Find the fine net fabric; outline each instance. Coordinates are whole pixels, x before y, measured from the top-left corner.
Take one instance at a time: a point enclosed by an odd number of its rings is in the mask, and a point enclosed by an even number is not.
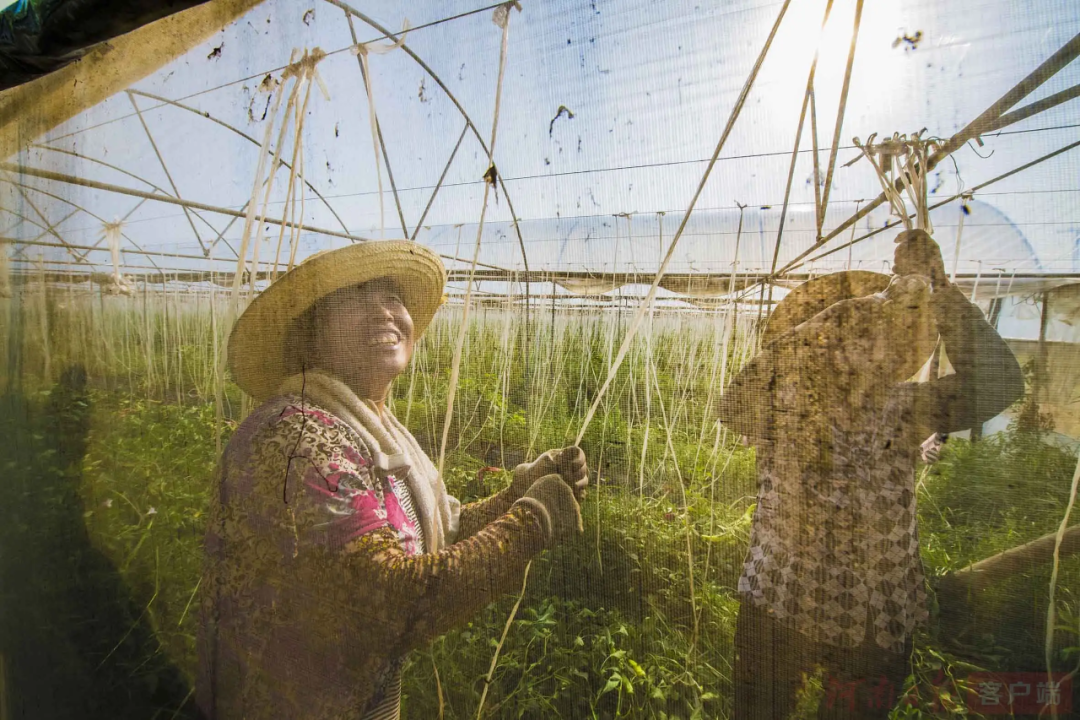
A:
[[[0,308],[0,718],[844,718],[1073,716],[1080,659],[1080,404],[1080,242],[1075,217],[1080,15],[1068,2],[891,2],[441,4],[432,8],[329,0],[308,6],[216,0],[82,53],[82,59],[0,97]],[[63,104],[49,100],[59,83],[91,88]]]

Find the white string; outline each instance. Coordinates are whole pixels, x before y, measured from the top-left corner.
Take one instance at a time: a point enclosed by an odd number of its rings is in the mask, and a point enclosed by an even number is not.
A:
[[[296,107],[295,128],[289,178],[284,207],[289,209],[292,226],[290,233],[290,243],[291,247],[289,269],[291,269],[296,249],[295,245],[292,241],[296,230],[295,207],[296,178],[299,172],[298,163],[298,157],[303,144],[301,134],[303,122],[309,102],[313,83],[309,80],[304,92],[304,98],[301,106]],[[281,248],[287,224],[283,221],[279,227],[279,235],[276,248],[271,281],[275,280],[278,272]],[[301,196],[304,194],[301,188]]]
[[[1069,499],[1064,515],[1055,537],[1052,572],[1049,587],[1049,601],[1047,613],[1045,644],[1045,660],[1048,682],[1052,682],[1052,666],[1053,642],[1056,620],[1056,590],[1058,578],[1060,561],[1060,550],[1069,521],[1072,510],[1075,504],[1080,484],[1080,457],[1077,463],[1072,480]],[[1058,716],[1057,711],[1057,704],[1052,704],[1051,709],[1051,716],[1056,720]]]
[[[903,198],[900,194],[896,192],[894,184],[887,176],[881,165],[874,159],[869,139],[866,145],[861,145],[856,137],[855,143],[871,165],[886,197],[894,211],[900,218],[907,230],[913,229]]]
[[[120,262],[121,264],[120,243],[122,228],[121,220],[117,219],[110,223],[105,223],[103,229],[103,234],[109,248],[111,260],[113,267],[115,281],[119,284],[121,277]]]
[[[460,370],[462,352],[467,331],[467,324],[483,230],[490,193],[497,179],[493,174],[485,184],[484,195],[474,251],[471,263],[462,313],[461,326],[457,336],[448,387],[448,394],[437,467],[439,477],[443,476],[446,449]],[[499,99],[501,95],[508,44],[509,21],[507,13],[507,22],[502,25],[502,38],[491,144],[489,146],[489,170],[494,167],[492,152],[494,146],[499,110]]]
[[[259,159],[250,197],[248,201],[238,260],[237,272],[233,282],[233,296],[234,310],[239,308],[239,294],[252,234],[256,228],[261,228],[268,211],[270,197],[280,162],[285,136],[301,90],[305,83],[316,82],[325,98],[329,99],[329,94],[317,70],[317,65],[328,55],[320,48],[316,47],[301,54],[297,48],[293,50],[290,57],[290,64],[285,70],[275,91],[274,107],[260,147]],[[284,89],[289,79],[294,79],[273,151],[268,151],[271,136],[284,93]],[[271,157],[271,170],[266,179],[261,209],[256,212],[258,191],[263,181],[268,153]],[[294,135],[294,144],[299,141],[302,130],[304,115],[300,115]],[[254,289],[254,272],[251,277],[251,288]]]
[[[951,274],[950,281],[955,283],[958,270],[958,266],[962,234],[966,212],[966,200],[962,195],[960,205],[960,212],[954,249],[954,255]]]
[[[247,253],[256,212],[258,190],[262,183],[274,123],[284,95],[284,82],[280,82],[275,89],[274,106],[273,111],[269,114],[270,119],[264,131],[263,141],[260,146],[259,157],[245,216],[240,248],[238,252],[237,268],[233,280],[232,297],[234,310],[238,308],[240,290]],[[294,49],[290,57],[290,63],[294,62],[298,51]],[[274,162],[277,163],[277,153],[274,152]]]
[[[400,48],[404,45],[409,27],[409,23],[406,18],[403,23],[402,31],[396,40],[388,44],[382,44],[374,42],[356,44],[349,50],[353,55],[357,56],[361,64],[363,80],[368,102],[369,123],[372,140],[378,191],[380,224],[380,238],[385,238],[385,208],[379,147],[379,134],[377,116],[371,78],[371,72],[368,57],[370,53],[382,55]],[[347,15],[351,26],[351,15]]]
[[[665,256],[655,275],[651,286],[647,295],[637,309],[621,345],[615,361],[597,394],[580,428],[575,444],[580,444],[588,427],[592,420],[599,405],[627,354],[631,343],[656,293],[660,283],[673,255],[674,251],[723,147],[737,119],[771,45],[777,30],[790,4],[790,0],[785,1],[779,12],[772,29],[753,68],[744,85],[713,154],[694,195],[686,210]]]

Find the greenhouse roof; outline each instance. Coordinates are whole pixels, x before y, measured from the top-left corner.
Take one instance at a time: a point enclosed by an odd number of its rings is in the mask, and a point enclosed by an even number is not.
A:
[[[1069,2],[1044,0],[1014,18],[986,12],[979,1],[868,3],[862,13],[821,237],[837,236],[819,244],[814,190],[823,193],[851,41],[855,1],[838,0],[818,43],[824,1],[790,5],[741,107],[738,101],[783,4],[738,1],[709,7],[693,3],[526,3],[510,13],[506,33],[492,19],[505,7],[457,2],[418,7],[378,1],[351,8],[335,0],[304,7],[268,0],[159,67],[35,138],[2,166],[0,235],[11,247],[14,273],[29,273],[38,259],[52,272],[114,272],[105,225],[114,223],[123,274],[225,280],[235,272],[252,197],[265,222],[250,221],[261,263],[295,244],[296,259],[359,239],[411,236],[441,253],[459,282],[475,252],[486,292],[510,291],[514,281],[555,279],[566,293],[596,294],[655,279],[676,231],[686,223],[665,271],[682,277],[707,276],[688,291],[695,297],[727,292],[719,277],[743,273],[750,284],[764,276],[796,282],[812,274],[852,267],[887,269],[899,221],[883,204],[847,228],[844,222],[876,197],[881,184],[851,139],[918,131],[949,139],[1080,33],[1080,16]],[[1076,143],[1075,96],[1080,64],[1065,62],[1016,107],[1047,98],[1060,103],[962,145],[930,175],[933,225],[950,269],[971,284],[988,275],[1068,281],[1079,271],[1075,210],[1080,160],[1068,150],[1013,174],[1016,169]],[[804,117],[799,153],[791,161],[807,75],[817,47],[813,123]],[[65,71],[77,80],[110,62],[105,52]],[[12,135],[11,99],[33,84],[0,95],[4,134]],[[731,129],[714,166],[707,161],[728,124]],[[500,183],[485,183],[490,146]],[[685,295],[688,280],[670,279],[661,286]],[[266,189],[270,158],[279,160],[272,188]]]

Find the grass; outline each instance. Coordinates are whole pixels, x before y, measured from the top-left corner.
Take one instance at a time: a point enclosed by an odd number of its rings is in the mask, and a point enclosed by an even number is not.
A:
[[[8,442],[0,446],[4,600],[3,645],[16,707],[25,707],[59,677],[69,678],[81,717],[189,717],[203,523],[213,479],[218,432],[225,441],[246,408],[238,390],[226,381],[220,421],[215,410],[214,330],[208,297],[103,298],[62,290],[0,306],[6,404],[0,418]],[[519,612],[507,635],[485,704],[484,717],[730,718],[732,638],[738,603],[734,589],[746,549],[756,487],[753,453],[712,424],[709,409],[721,371],[730,378],[753,344],[748,326],[734,327],[725,344],[723,316],[657,315],[648,338],[638,338],[582,441],[595,475],[582,538],[535,561]],[[484,496],[508,481],[504,473],[477,474],[486,465],[509,467],[541,450],[571,443],[602,382],[629,318],[618,313],[560,313],[529,329],[529,359],[523,357],[525,330],[519,313],[488,308],[470,315],[447,462],[449,488],[464,500]],[[940,463],[922,471],[919,499],[922,547],[928,574],[935,577],[1056,529],[1076,457],[1039,442],[1037,432],[1016,428],[989,440],[949,442]],[[959,630],[935,625],[918,639],[911,684],[915,705],[896,709],[894,717],[942,717],[942,687],[956,692],[971,669],[1040,670],[1049,568],[1040,567],[979,597]],[[406,718],[474,718],[491,658],[515,599],[507,597],[410,659],[404,680]],[[394,409],[432,453],[440,437],[457,317],[452,307],[432,326],[394,392]],[[1055,662],[1063,670],[1080,662],[1080,561],[1065,562],[1059,586],[1062,626]],[[799,712],[810,718],[824,691],[819,680],[808,685]],[[55,697],[33,717],[70,717],[62,698]],[[218,344],[223,344],[226,312],[218,300]]]

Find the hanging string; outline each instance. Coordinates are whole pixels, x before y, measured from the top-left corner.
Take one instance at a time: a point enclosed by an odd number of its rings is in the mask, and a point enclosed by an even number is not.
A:
[[[733,336],[736,328],[737,302],[738,296],[735,291],[735,287],[744,215],[746,205],[737,203],[739,207],[739,217],[735,248],[732,266],[732,271],[728,288],[730,300],[728,314],[728,320],[723,339],[719,386],[722,392],[726,386],[728,361],[729,338]],[[709,401],[707,406],[711,408],[711,394],[713,386],[711,382]]]
[[[521,7],[516,1],[496,9],[493,20],[502,30],[502,39],[492,127],[491,141],[489,145],[489,167],[485,175],[484,194],[474,251],[467,282],[460,329],[457,336],[449,381],[446,411],[442,432],[437,468],[439,477],[443,476],[447,441],[452,418],[464,343],[467,332],[469,313],[484,224],[490,193],[498,178],[493,158],[508,45],[509,19],[509,7],[516,6],[520,13]],[[487,693],[503,644],[523,599],[527,583],[531,561],[526,567],[521,592],[508,618],[494,652],[477,711],[477,719],[481,717]]]
[[[262,185],[274,122],[280,107],[281,102],[284,97],[284,82],[279,82],[274,90],[273,111],[269,114],[270,119],[264,131],[263,139],[260,146],[259,157],[250,195],[248,200],[237,263],[237,268],[233,280],[232,295],[234,313],[239,308],[239,296],[250,238],[256,214],[258,190]],[[294,49],[290,57],[290,63],[295,61],[298,52]],[[276,168],[277,158],[277,153],[275,150],[273,167]]]
[[[300,224],[294,222],[293,227],[293,234],[290,239],[291,249],[288,270],[291,270],[295,265],[295,258],[300,239],[301,225],[305,216],[305,206],[306,196],[301,187],[300,200]],[[301,142],[298,162],[302,168],[305,164],[303,143]]]
[[[296,48],[291,54],[289,66],[284,71],[275,91],[274,107],[261,144],[256,174],[247,207],[238,260],[237,274],[234,278],[233,289],[234,311],[239,309],[239,292],[243,280],[247,254],[253,232],[262,225],[267,215],[270,199],[280,162],[285,136],[301,90],[305,88],[305,83],[316,83],[325,99],[329,99],[329,93],[316,67],[327,56],[324,51],[317,47],[302,53]],[[271,135],[289,79],[293,80],[285,110],[272,153],[268,151]],[[257,211],[257,199],[266,169],[268,154],[270,158],[270,172],[266,177],[261,209]],[[297,126],[294,133],[294,144],[301,137],[304,115],[297,117]],[[254,273],[251,280],[253,289]]]
[[[385,213],[384,192],[380,159],[379,129],[372,86],[369,59],[369,54],[373,53],[382,55],[400,48],[404,45],[409,27],[408,19],[404,19],[401,34],[392,42],[386,44],[375,42],[355,44],[349,51],[359,59],[361,67],[361,72],[368,103],[368,112],[378,190],[380,226],[380,238],[385,238]],[[351,16],[347,15],[351,28]]]
[[[854,223],[852,225],[851,234],[848,245],[848,254],[845,269],[849,271],[851,270],[851,265],[853,252],[854,238],[856,227]],[[859,207],[864,200],[860,199],[856,201],[856,214],[858,211]]]
[[[300,54],[298,48],[292,51],[289,64],[275,85],[272,98],[273,107],[259,148],[259,157],[251,191],[245,206],[244,223],[228,311],[225,317],[220,317],[215,301],[215,293],[211,294],[211,319],[213,338],[215,415],[215,441],[220,454],[224,416],[224,382],[227,360],[226,347],[219,336],[220,330],[231,326],[240,309],[241,289],[246,275],[247,257],[253,234],[258,232],[249,279],[249,290],[254,293],[258,270],[258,258],[262,226],[267,214],[270,196],[281,160],[284,140],[291,116],[296,110],[300,90],[305,89],[302,104],[305,109],[312,83],[317,84],[323,97],[328,100],[330,95],[316,67],[327,55],[318,47]],[[303,158],[302,130],[306,111],[295,115],[294,158]],[[289,79],[293,80],[273,150],[270,143]],[[292,222],[296,234],[290,236],[290,269],[295,258],[299,230],[293,213]],[[297,176],[297,165],[295,161],[290,170],[290,191]],[[246,395],[242,397],[241,417],[246,414],[249,399]],[[276,279],[279,256],[275,253],[272,279]],[[265,184],[260,211],[257,194]],[[295,196],[289,209],[295,214]],[[287,224],[284,211],[280,226]],[[300,192],[301,209],[305,193]],[[213,244],[210,249],[212,259]]]
[[[103,234],[109,248],[111,261],[113,268],[113,275],[114,281],[119,285],[121,281],[120,258],[120,242],[122,227],[120,220],[114,220],[114,222],[104,224]]]
[[[873,168],[875,177],[879,182],[888,201],[894,213],[899,216],[904,225],[906,230],[912,230],[913,226],[902,197],[896,190],[894,185],[890,180],[883,166],[879,164],[875,158],[875,151],[872,143],[875,135],[871,135],[865,145],[856,137],[852,140]]]
[[[0,245],[0,298],[10,298],[12,295],[10,279],[10,265],[7,243]]]
[[[961,241],[965,218],[969,211],[967,204],[968,200],[973,198],[973,193],[961,195],[959,210],[959,217],[954,248],[954,255],[950,277],[950,281],[955,283],[958,269]]]
[[[1055,537],[1052,569],[1049,587],[1049,598],[1047,614],[1045,642],[1044,649],[1048,683],[1053,681],[1052,673],[1053,643],[1056,621],[1056,593],[1060,562],[1060,551],[1069,522],[1072,511],[1075,505],[1080,485],[1080,460],[1079,458],[1072,479],[1068,503]],[[1056,704],[1052,704],[1051,709],[1051,715],[1054,720],[1058,717]]]
[[[787,12],[791,0],[785,0],[772,27],[769,35],[743,87],[707,167],[669,247],[668,251],[656,273],[647,296],[639,305],[629,326],[613,365],[597,394],[580,428],[575,444],[580,444],[588,427],[592,420],[599,405],[627,354],[633,339],[655,294],[695,206],[742,109],[783,18]]]
[[[819,32],[817,47],[809,70],[791,156],[780,217],[770,270],[767,302],[759,305],[758,322],[766,304],[772,306],[775,275],[788,212],[791,193],[807,113],[813,93],[814,82],[819,55],[821,40],[832,9],[832,0],[826,4]],[[816,203],[816,220],[820,221],[820,209]],[[816,176],[814,180],[815,190],[817,187]],[[816,163],[816,149],[814,153]]]
[[[461,326],[457,335],[448,387],[447,405],[442,432],[437,466],[439,477],[443,476],[447,441],[451,424],[465,338],[482,235],[491,191],[497,181],[497,173],[491,152],[494,148],[508,45],[509,19],[508,4],[496,9],[493,21],[502,28],[502,38],[491,140],[489,147],[489,167],[485,175],[484,193],[476,240],[467,283],[462,313]]]
[[[305,89],[302,105],[295,107],[296,113],[294,123],[295,131],[293,141],[293,147],[285,206],[289,208],[292,225],[290,232],[290,243],[291,247],[289,269],[291,269],[295,255],[296,245],[292,241],[296,232],[295,209],[296,204],[295,200],[296,182],[297,175],[302,173],[298,165],[298,161],[303,144],[301,132],[309,101],[313,84],[309,79]],[[287,223],[283,222],[279,227],[279,233],[272,272],[271,281],[276,280],[278,272],[281,249]],[[301,187],[301,202],[304,194]]]
[[[643,498],[644,484],[644,474],[651,426],[652,398],[652,390],[653,384],[651,380],[656,371],[653,365],[652,338],[654,318],[654,299],[650,298],[648,302],[648,326],[646,334],[644,372],[645,370],[645,419],[639,470],[639,498]],[[662,215],[658,218],[660,225],[659,239],[661,251],[663,246]],[[626,217],[628,225],[629,243],[633,247],[632,233],[630,233],[631,219],[629,213]]]
[[[529,573],[532,562],[531,559],[526,565],[521,590],[508,618],[494,652],[484,683],[482,694],[479,702],[476,716],[478,720],[482,717],[482,711],[493,676],[503,645],[525,595]]]

